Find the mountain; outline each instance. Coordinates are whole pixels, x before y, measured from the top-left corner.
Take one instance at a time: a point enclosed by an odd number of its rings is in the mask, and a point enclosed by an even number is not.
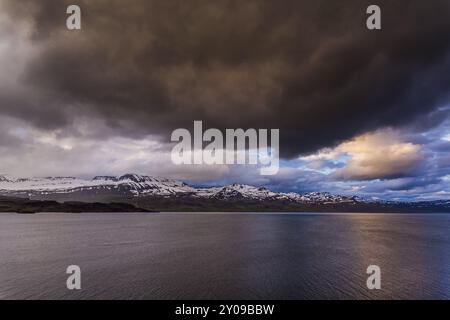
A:
[[[168,198],[179,197],[189,197],[201,199],[212,199],[229,201],[234,200],[249,200],[272,201],[278,200],[296,202],[345,203],[358,201],[356,197],[335,196],[329,193],[312,192],[300,195],[296,193],[281,193],[273,192],[263,187],[257,187],[241,184],[234,184],[222,187],[200,188],[194,188],[183,182],[171,179],[130,174],[117,177],[111,176],[98,176],[89,180],[72,177],[19,178],[14,178],[6,176],[0,176],[0,195],[6,196],[23,197],[38,200],[81,200],[85,198],[100,198],[104,196],[117,196],[138,198],[151,196]]]
[[[105,190],[122,193],[128,193],[134,196],[151,194],[162,195],[172,195],[178,193],[182,193],[189,192],[192,188],[182,182],[163,178],[156,178],[131,174],[127,174],[119,177],[105,176],[98,176],[90,180],[81,179],[73,177],[56,177],[34,178],[13,178],[6,176],[0,176],[0,193],[23,194],[27,194],[31,197],[53,193],[69,194],[87,190],[91,191],[95,190],[98,191]]]
[[[265,188],[241,184],[234,184],[221,187],[201,188],[196,188],[177,180],[133,174],[127,174],[120,176],[98,176],[91,179],[83,179],[72,177],[17,178],[6,176],[0,176],[0,196],[13,197],[32,200],[66,202],[127,203],[146,210],[171,211],[321,211],[344,212],[450,212],[450,201],[445,200],[418,202],[400,202],[378,201],[369,200],[355,196],[334,195],[326,192],[314,192],[302,194],[274,192]]]

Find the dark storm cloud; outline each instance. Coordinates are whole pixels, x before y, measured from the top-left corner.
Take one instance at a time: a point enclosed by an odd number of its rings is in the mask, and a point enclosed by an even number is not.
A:
[[[129,1],[75,1],[7,1],[6,11],[18,21],[34,22],[33,42],[43,50],[31,60],[21,80],[39,94],[39,108],[33,107],[34,98],[0,91],[1,110],[29,120],[42,127],[66,126],[72,117],[80,115],[102,118],[118,134],[126,135],[155,133],[167,135],[177,127],[192,127],[192,120],[203,120],[205,126],[222,128],[281,128],[281,154],[290,157],[331,145],[377,127],[403,125],[429,114],[447,102],[450,79],[450,4],[449,0],[375,1],[382,9],[382,31],[370,31],[365,28],[366,7],[374,1],[349,0],[345,1],[170,1],[133,0]],[[74,3],[81,5],[83,18],[81,32],[65,30],[66,6]],[[439,117],[427,118],[430,123],[438,121]]]

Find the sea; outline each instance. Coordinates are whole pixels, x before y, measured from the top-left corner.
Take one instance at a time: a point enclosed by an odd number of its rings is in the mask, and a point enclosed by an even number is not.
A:
[[[28,214],[0,213],[0,299],[275,299],[450,299],[450,214],[302,213],[231,213],[48,213]],[[69,266],[78,266],[80,289],[68,290],[67,282],[72,273],[67,271]],[[367,286],[374,265],[378,270],[379,289]]]

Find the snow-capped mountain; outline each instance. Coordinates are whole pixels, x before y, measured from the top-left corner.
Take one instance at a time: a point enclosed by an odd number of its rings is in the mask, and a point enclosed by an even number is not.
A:
[[[107,191],[125,193],[129,193],[134,196],[145,195],[150,195],[167,196],[182,193],[187,193],[195,191],[195,189],[182,182],[176,180],[130,174],[117,177],[111,176],[98,176],[91,179],[83,179],[72,177],[55,177],[33,178],[13,178],[6,176],[0,176],[0,194],[9,194],[13,193],[26,194],[31,197],[38,194],[67,193],[71,193],[83,191]]]
[[[21,201],[50,200],[59,203],[66,202],[69,206],[73,206],[73,202],[96,204],[121,204],[116,210],[134,210],[133,208],[154,211],[268,211],[276,212],[280,211],[361,212],[403,212],[407,213],[416,212],[450,212],[450,200],[411,202],[404,202],[373,200],[369,200],[354,196],[335,195],[324,192],[311,192],[306,194],[274,192],[265,188],[241,184],[233,184],[225,186],[204,188],[196,188],[178,180],[134,174],[127,174],[120,176],[98,176],[91,179],[83,179],[72,177],[16,178],[5,176],[0,176],[0,211],[13,210],[7,206],[2,209],[2,202]],[[51,210],[61,210],[52,205]],[[129,209],[125,205],[132,205]]]
[[[19,178],[0,176],[0,195],[8,195],[21,196],[38,199],[44,198],[49,199],[58,195],[84,193],[107,194],[105,193],[126,195],[133,197],[155,196],[160,197],[186,196],[196,198],[206,198],[220,200],[237,200],[241,199],[254,200],[280,200],[303,203],[308,202],[328,202],[333,203],[363,201],[354,197],[337,196],[327,193],[316,192],[303,194],[291,193],[281,193],[273,192],[265,188],[241,184],[234,184],[222,187],[200,188],[194,188],[183,182],[177,180],[133,174],[127,174],[119,177],[111,176],[98,176],[91,179],[83,179],[72,177]]]

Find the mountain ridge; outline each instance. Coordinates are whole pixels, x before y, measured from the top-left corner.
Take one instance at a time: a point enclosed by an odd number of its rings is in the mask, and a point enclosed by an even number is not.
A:
[[[114,190],[137,197],[150,195],[166,197],[175,196],[190,196],[202,198],[226,199],[233,198],[237,198],[258,199],[262,200],[273,199],[299,201],[307,201],[312,202],[317,201],[346,202],[356,200],[355,196],[350,197],[348,196],[334,195],[327,192],[313,192],[301,194],[293,192],[285,193],[272,191],[264,187],[258,187],[245,184],[234,183],[229,185],[214,187],[195,188],[179,180],[144,175],[130,174],[126,174],[121,176],[96,176],[91,179],[82,179],[74,177],[49,177],[15,178],[4,176],[0,176],[0,194],[5,195],[17,193],[27,193],[32,198],[40,194],[59,193],[70,193],[83,190],[103,189]]]
[[[373,212],[450,212],[450,200],[445,200],[406,202],[367,199],[357,196],[336,195],[326,192],[312,192],[300,194],[293,192],[285,193],[272,191],[266,188],[236,183],[224,186],[199,188],[193,187],[182,181],[161,177],[133,174],[126,174],[119,176],[97,176],[91,179],[84,179],[73,177],[15,178],[8,176],[0,176],[0,196],[25,198],[31,200],[67,202],[75,201],[91,203],[128,203],[145,210],[158,211],[268,211]]]

